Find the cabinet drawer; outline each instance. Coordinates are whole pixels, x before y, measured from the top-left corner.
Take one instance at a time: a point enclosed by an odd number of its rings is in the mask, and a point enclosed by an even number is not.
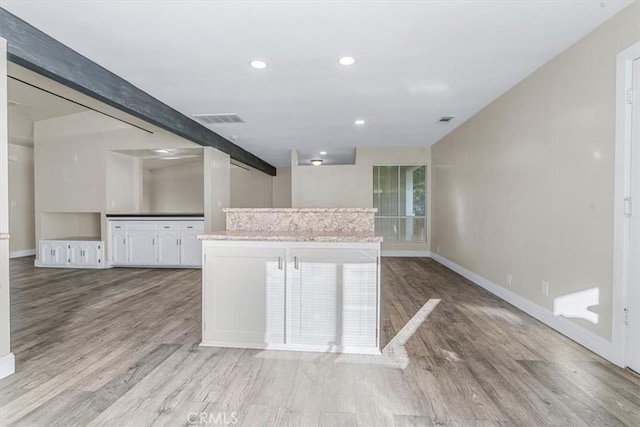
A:
[[[200,221],[192,221],[186,222],[182,222],[180,226],[181,230],[203,232],[204,230],[204,222]]]
[[[139,221],[133,221],[128,223],[128,230],[146,230],[155,231],[157,228],[157,223],[153,222]]]
[[[157,227],[158,231],[167,230],[180,230],[180,225],[179,223],[169,222],[158,222]]]

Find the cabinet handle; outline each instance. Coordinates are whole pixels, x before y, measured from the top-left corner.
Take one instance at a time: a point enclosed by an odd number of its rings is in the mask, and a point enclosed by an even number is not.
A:
[[[282,260],[282,258],[280,257],[278,257],[278,269],[281,270],[283,269]]]
[[[152,239],[152,245],[155,245],[155,239],[156,238]]]
[[[127,245],[126,244],[126,238],[123,238],[123,244]]]
[[[295,257],[294,258],[294,267],[295,269],[299,269],[299,265],[297,256]]]
[[[176,242],[177,245],[180,245],[180,239],[177,239]]]

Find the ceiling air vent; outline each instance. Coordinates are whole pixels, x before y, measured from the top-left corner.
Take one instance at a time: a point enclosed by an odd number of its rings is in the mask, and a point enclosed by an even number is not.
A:
[[[225,124],[242,123],[246,123],[238,114],[232,113],[224,113],[222,114],[196,114],[192,117],[204,124],[210,125],[217,124]]]
[[[444,116],[440,118],[437,123],[448,123],[455,117],[453,116]]]

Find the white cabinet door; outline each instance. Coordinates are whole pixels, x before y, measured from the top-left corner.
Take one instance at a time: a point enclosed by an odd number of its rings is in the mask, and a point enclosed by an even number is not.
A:
[[[289,285],[288,322],[289,342],[304,345],[323,345],[330,349],[338,346],[371,347],[377,346],[377,287],[377,250],[343,249],[291,249],[291,269]]]
[[[157,264],[156,247],[156,232],[149,230],[129,230],[127,243],[128,247],[129,261],[128,265],[148,266]]]
[[[79,242],[70,242],[68,245],[70,263],[72,266],[95,267],[102,266],[102,242]]]
[[[181,231],[181,265],[186,266],[201,266],[202,262],[202,242],[196,238],[200,232],[194,231]]]
[[[85,265],[90,266],[102,266],[103,243],[96,243],[92,242],[86,244],[83,250],[83,261]]]
[[[66,242],[53,240],[55,241],[40,241],[40,265],[60,266],[64,266],[69,264],[68,250]]]
[[[70,243],[68,246],[69,254],[69,258],[70,264],[77,265],[84,265],[85,263],[83,259],[83,245],[80,243]]]
[[[161,265],[176,266],[180,265],[180,231],[159,231],[157,235],[158,253],[158,264]]]
[[[128,238],[127,231],[117,230],[119,231],[112,231],[111,238],[111,265],[126,265],[129,263],[128,248]]]
[[[221,344],[236,345],[243,344],[257,346],[284,342],[285,300],[285,277],[284,260],[286,252],[283,248],[209,248],[206,249],[206,261],[203,291],[203,336],[205,342]]]

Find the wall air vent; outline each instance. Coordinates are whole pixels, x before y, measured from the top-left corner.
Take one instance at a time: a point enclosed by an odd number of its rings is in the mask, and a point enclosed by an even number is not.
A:
[[[436,122],[439,123],[448,123],[455,117],[453,116],[443,116]]]
[[[232,113],[224,113],[220,114],[196,114],[191,117],[202,123],[208,125],[219,124],[223,124],[246,123],[238,114]]]

